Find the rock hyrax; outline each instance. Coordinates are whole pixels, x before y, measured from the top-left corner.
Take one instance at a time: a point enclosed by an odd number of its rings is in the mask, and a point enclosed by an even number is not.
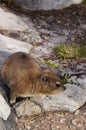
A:
[[[42,70],[42,68],[40,66],[30,55],[23,52],[18,52],[9,56],[6,60],[2,66],[1,73],[1,75],[2,79],[5,83],[10,89],[10,103],[15,103],[16,99],[16,97],[29,97],[35,95],[46,94],[54,94],[64,90],[63,86],[61,84],[60,78],[53,72],[50,70]]]

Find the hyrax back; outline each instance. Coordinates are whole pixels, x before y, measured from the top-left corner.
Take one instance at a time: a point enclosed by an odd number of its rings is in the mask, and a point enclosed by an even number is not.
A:
[[[9,56],[6,60],[2,66],[1,73],[2,79],[5,83],[10,89],[10,97],[11,103],[15,102],[17,96],[18,97],[28,97],[32,95],[49,94],[53,94],[64,90],[64,89],[61,84],[60,80],[58,76],[54,74],[55,73],[49,70],[42,70],[39,65],[30,55],[23,52],[18,52]]]

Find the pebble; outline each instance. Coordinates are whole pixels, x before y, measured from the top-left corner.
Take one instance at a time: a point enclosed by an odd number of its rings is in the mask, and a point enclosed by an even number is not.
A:
[[[75,115],[77,115],[81,112],[78,110],[76,110],[74,114]]]
[[[84,112],[83,115],[86,115],[86,112]]]
[[[55,128],[53,127],[51,127],[51,130],[55,130]]]
[[[72,124],[74,125],[78,124],[77,123],[75,118],[73,121],[72,119]]]
[[[65,123],[66,121],[66,119],[65,118],[61,118],[60,121],[60,123]]]
[[[29,125],[25,124],[25,128],[27,128],[27,130],[31,130],[31,127]]]
[[[59,127],[61,126],[56,126],[57,129],[61,128]]]

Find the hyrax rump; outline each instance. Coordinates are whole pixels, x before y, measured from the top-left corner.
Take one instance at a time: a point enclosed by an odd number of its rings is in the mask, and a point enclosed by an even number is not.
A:
[[[63,85],[62,87],[61,82],[59,78],[55,73],[50,70],[42,70],[38,63],[33,59],[30,55],[23,52],[18,52],[11,55],[7,58],[2,66],[1,73],[1,75],[2,79],[5,83],[10,89],[10,103],[15,103],[16,99],[16,97],[28,97],[33,95],[48,94],[52,94],[57,93],[64,90]]]

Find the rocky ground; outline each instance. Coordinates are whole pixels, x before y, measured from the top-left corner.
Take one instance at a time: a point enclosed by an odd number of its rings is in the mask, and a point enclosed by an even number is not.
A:
[[[83,106],[83,107],[78,110],[75,110],[77,111],[73,113],[65,112],[49,112],[41,114],[39,116],[29,117],[31,118],[27,117],[21,117],[18,122],[16,130],[85,130],[86,128],[86,105]]]
[[[31,43],[34,47],[34,49],[32,52],[33,57],[42,58],[46,60],[50,60],[54,63],[60,66],[60,70],[65,73],[66,72],[71,72],[86,71],[86,59],[72,60],[61,61],[57,60],[56,56],[53,52],[52,49],[56,44],[61,42],[68,43],[78,43],[78,44],[86,42],[86,5],[81,4],[79,5],[75,5],[59,11],[45,12],[30,12],[25,14],[23,11],[23,17],[24,15],[26,19],[26,23],[30,22],[30,21],[34,23],[33,25],[29,24],[30,29],[31,27],[31,31],[12,31],[13,30],[8,31],[6,30],[0,29],[0,33],[10,37],[16,38],[15,39]],[[37,116],[29,117],[21,117],[19,118],[16,126],[16,130],[85,130],[86,128],[86,103],[84,106],[77,110],[73,113],[65,112],[49,112],[43,113]],[[6,11],[7,11],[11,12],[12,10],[5,5],[4,4],[0,4],[1,8],[2,8]],[[80,79],[85,77],[86,79],[86,75],[82,75],[84,76],[79,76],[77,79],[76,75],[72,80],[75,82]],[[18,11],[17,13],[13,7],[13,11],[18,15]],[[28,14],[30,16],[27,18]],[[35,35],[34,37],[32,36]]]

